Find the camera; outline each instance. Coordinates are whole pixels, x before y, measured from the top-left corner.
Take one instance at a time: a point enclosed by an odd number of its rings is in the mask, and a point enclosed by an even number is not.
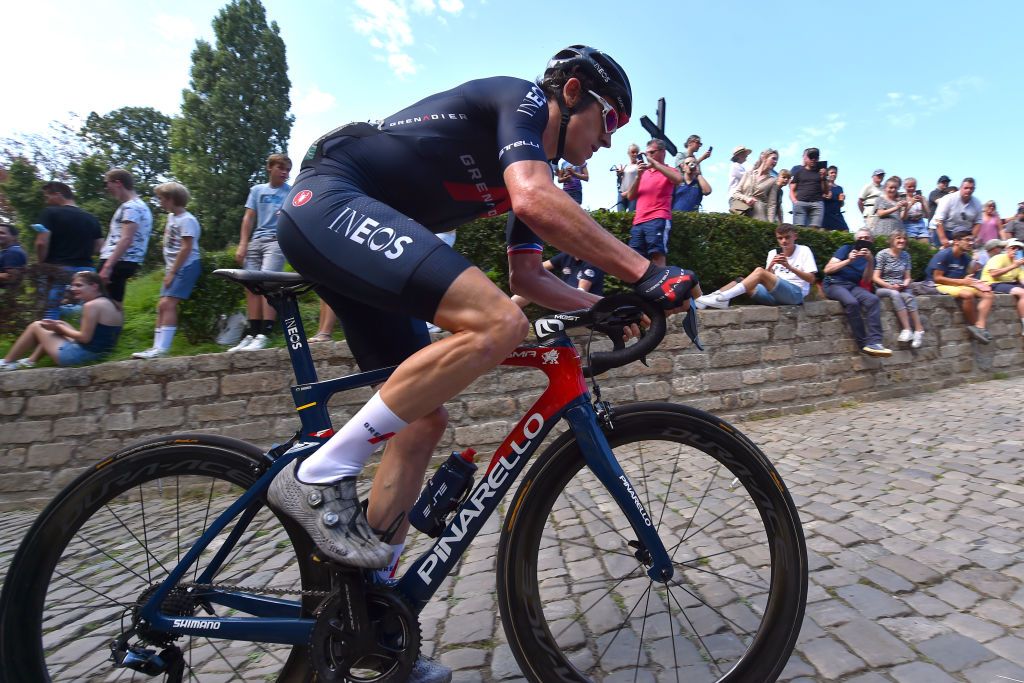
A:
[[[854,250],[858,251],[865,248],[870,250],[874,245],[873,240],[863,239],[857,239],[854,244]]]
[[[647,161],[646,155],[642,152],[639,152],[636,157],[636,163],[640,164],[641,163],[646,163]]]

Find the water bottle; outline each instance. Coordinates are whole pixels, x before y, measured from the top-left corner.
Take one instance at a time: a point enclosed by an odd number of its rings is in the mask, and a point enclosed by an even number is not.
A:
[[[446,518],[462,501],[470,489],[477,466],[473,461],[475,451],[470,447],[461,452],[452,452],[449,457],[437,470],[427,483],[410,512],[409,517],[410,523],[420,531],[432,537],[438,538],[446,525]]]

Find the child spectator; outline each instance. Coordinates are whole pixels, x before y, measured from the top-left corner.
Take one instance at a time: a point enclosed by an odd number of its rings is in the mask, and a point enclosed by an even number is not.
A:
[[[1022,335],[1024,335],[1024,267],[1024,243],[1016,239],[1009,239],[1006,243],[1004,253],[992,256],[985,265],[981,277],[982,281],[990,284],[994,292],[1010,294],[1016,297],[1017,310],[1022,326]]]
[[[901,231],[896,231],[889,236],[889,247],[876,253],[873,280],[876,295],[881,298],[891,298],[897,317],[901,324],[901,332],[898,338],[899,342],[911,342],[912,348],[918,348],[922,345],[924,330],[918,313],[916,300],[910,290],[911,276],[911,261],[909,253],[905,251],[907,244],[907,235]],[[912,321],[914,326],[913,333],[910,328]],[[881,224],[883,220],[879,220],[876,227]]]
[[[0,369],[5,371],[34,367],[45,352],[61,366],[79,365],[97,360],[109,353],[114,347],[123,325],[123,315],[119,307],[108,297],[101,277],[96,272],[84,271],[73,275],[70,287],[72,296],[83,304],[80,330],[76,329],[66,321],[45,319],[31,323],[14,343],[0,364]],[[27,358],[17,359],[27,353],[31,353]]]
[[[707,307],[728,308],[730,300],[747,292],[756,303],[773,306],[802,304],[814,281],[817,268],[812,252],[807,246],[795,244],[798,237],[796,228],[788,223],[777,227],[775,235],[780,248],[770,250],[764,268],[758,268],[738,282],[733,282],[719,290],[695,299],[699,310]]]
[[[164,234],[163,251],[165,262],[165,272],[157,308],[157,317],[153,345],[150,349],[132,354],[134,358],[150,359],[168,355],[177,328],[179,302],[188,299],[201,273],[200,253],[198,243],[201,230],[198,221],[186,208],[191,195],[184,186],[174,181],[155,186],[154,191],[162,208],[168,212],[167,223]]]

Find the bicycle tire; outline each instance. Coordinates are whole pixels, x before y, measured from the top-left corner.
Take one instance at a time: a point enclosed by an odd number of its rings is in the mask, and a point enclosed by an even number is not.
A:
[[[798,515],[789,493],[766,456],[734,427],[702,411],[667,403],[643,403],[615,409],[614,428],[605,432],[613,451],[647,509],[673,559],[675,575],[669,584],[653,583],[629,541],[637,538],[615,501],[587,467],[573,433],[568,430],[546,448],[522,482],[506,516],[499,542],[497,580],[499,610],[508,641],[525,677],[532,681],[719,681],[725,683],[763,683],[776,680],[786,664],[798,637],[806,603],[808,560]]]
[[[0,600],[0,679],[12,683],[39,681],[91,681],[134,680],[135,673],[109,662],[109,645],[132,620],[124,614],[177,563],[210,522],[256,480],[268,463],[261,450],[238,440],[206,434],[183,434],[153,439],[128,447],[86,471],[55,498],[36,520],[12,560]],[[246,587],[327,590],[330,578],[310,560],[313,549],[306,535],[291,522],[262,506],[214,581]],[[312,680],[307,646],[237,643],[185,636],[177,641],[186,660],[185,681],[244,680],[276,674],[280,683],[298,683]],[[193,581],[204,562],[209,560],[233,525],[229,525],[187,574]],[[303,597],[303,614],[310,614],[318,601],[309,596]],[[229,610],[214,604],[215,613],[222,616]]]

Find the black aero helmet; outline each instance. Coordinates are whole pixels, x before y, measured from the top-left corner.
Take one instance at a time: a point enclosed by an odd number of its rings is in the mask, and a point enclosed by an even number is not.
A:
[[[631,116],[632,102],[631,86],[627,75],[617,62],[608,55],[592,47],[581,45],[572,45],[560,51],[551,58],[544,73],[545,79],[557,71],[579,78],[584,85],[607,98],[615,108],[621,119],[620,126],[625,124]]]

